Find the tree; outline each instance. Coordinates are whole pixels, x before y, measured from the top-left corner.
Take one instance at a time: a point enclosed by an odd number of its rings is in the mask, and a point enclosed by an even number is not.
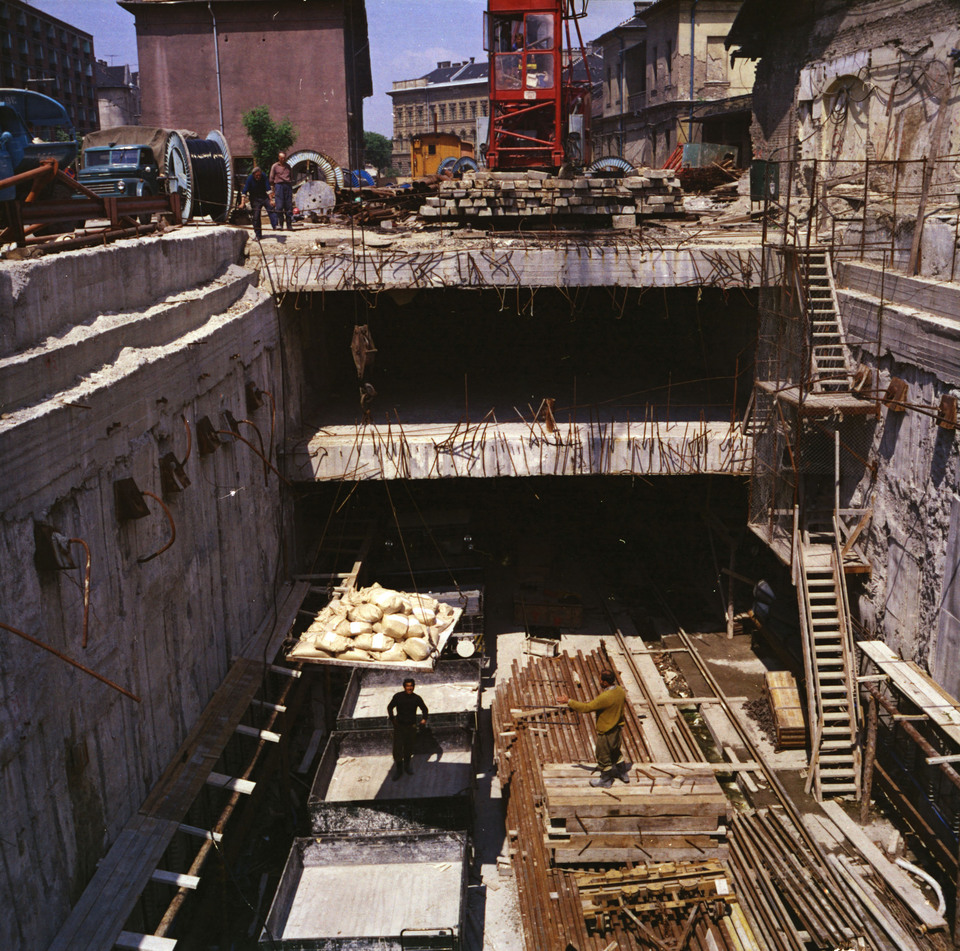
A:
[[[364,153],[366,163],[375,167],[379,171],[389,166],[392,152],[392,143],[390,139],[376,132],[364,131]]]
[[[297,132],[287,116],[277,123],[272,119],[267,105],[260,105],[242,115],[242,122],[253,144],[254,160],[261,168],[267,169],[276,159],[277,153],[288,150],[297,137]]]

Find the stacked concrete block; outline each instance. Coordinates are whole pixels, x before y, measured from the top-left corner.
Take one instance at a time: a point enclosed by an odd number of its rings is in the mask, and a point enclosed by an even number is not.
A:
[[[588,177],[560,178],[541,172],[478,172],[459,181],[440,182],[438,195],[428,198],[419,213],[423,219],[468,219],[492,217],[575,216],[605,216],[615,220],[617,227],[631,227],[638,216],[667,216],[682,211],[682,189],[674,171],[667,169],[645,169],[635,175],[618,179]]]

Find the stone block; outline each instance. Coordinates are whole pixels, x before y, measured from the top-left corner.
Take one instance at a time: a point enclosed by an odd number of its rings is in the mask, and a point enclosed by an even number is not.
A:
[[[611,223],[612,228],[616,230],[622,230],[631,229],[636,227],[636,218],[635,214],[616,214],[612,216]]]
[[[419,216],[427,218],[430,217],[440,217],[440,208],[427,205],[423,205],[419,211]]]

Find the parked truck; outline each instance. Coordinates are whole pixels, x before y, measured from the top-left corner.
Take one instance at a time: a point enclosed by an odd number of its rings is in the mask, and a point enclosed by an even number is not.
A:
[[[217,130],[209,132],[206,139],[200,139],[195,132],[136,126],[121,126],[90,133],[84,136],[78,178],[80,183],[101,196],[149,197],[177,192],[180,196],[182,216],[186,220],[195,215],[209,214],[216,220],[225,221],[232,206],[233,175],[230,154],[225,140]]]

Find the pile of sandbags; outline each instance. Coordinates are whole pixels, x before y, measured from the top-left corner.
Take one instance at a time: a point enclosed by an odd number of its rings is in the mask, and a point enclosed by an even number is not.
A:
[[[287,657],[296,660],[334,659],[355,662],[390,662],[425,661],[438,652],[440,634],[453,620],[454,609],[428,596],[400,592],[374,584],[369,587],[350,591],[332,601],[319,612]]]

